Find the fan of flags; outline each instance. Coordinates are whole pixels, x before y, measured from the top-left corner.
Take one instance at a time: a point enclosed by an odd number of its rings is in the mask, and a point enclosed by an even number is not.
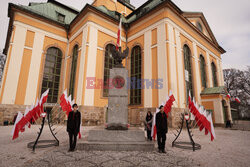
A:
[[[67,89],[66,89],[61,96],[60,99],[61,103],[60,101],[60,105],[63,111],[65,111],[68,118],[69,112],[70,112],[74,109],[72,107],[75,102],[73,102],[75,101],[71,99],[71,95],[69,96],[67,96]],[[80,140],[82,136],[81,135],[82,125],[81,127],[82,123],[82,121],[81,119],[80,128],[79,134],[79,138]]]
[[[164,106],[164,111],[166,114],[168,118],[168,113],[172,111],[171,110],[173,103],[175,100],[174,96],[170,90],[169,96],[167,96],[165,104],[164,103],[164,102],[160,105]],[[160,111],[159,108],[157,108],[155,113],[154,113],[152,125],[151,135],[154,140],[155,140],[156,134],[157,133],[156,126],[156,114]]]
[[[29,127],[29,128],[31,127],[31,123],[35,122],[38,118],[43,117],[47,116],[46,115],[44,112],[44,110],[43,106],[45,102],[46,102],[48,97],[49,89],[42,94],[40,101],[38,98],[36,101],[35,105],[30,107],[26,107],[25,113],[24,115],[20,112],[19,111],[15,121],[14,126],[12,130],[12,140],[18,138],[20,132],[24,132],[25,130],[25,125]]]
[[[202,131],[204,128],[205,130],[205,134],[206,136],[209,132],[211,136],[211,141],[212,141],[216,138],[215,133],[212,118],[211,114],[207,115],[207,113],[203,106],[199,106],[197,102],[195,102],[194,97],[192,102],[190,92],[189,94],[189,99],[188,97],[189,105],[189,109],[190,111],[194,116],[198,126],[199,126],[199,130]]]
[[[229,93],[225,96],[227,97],[232,101],[236,101],[237,103],[241,103],[240,99],[237,97],[231,97],[231,95]]]

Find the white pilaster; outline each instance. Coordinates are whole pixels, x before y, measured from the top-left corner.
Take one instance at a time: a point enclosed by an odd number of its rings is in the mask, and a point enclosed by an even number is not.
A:
[[[206,52],[206,60],[208,72],[207,71],[208,79],[208,87],[213,87],[212,74],[211,67],[211,63],[210,59],[209,54],[210,53]]]
[[[145,31],[144,38],[144,79],[151,80],[152,78],[152,64],[151,47],[151,30],[150,30],[146,32]],[[152,107],[152,87],[148,88],[147,89],[146,80],[144,83],[145,88],[144,89],[144,106],[145,108],[150,107]]]
[[[180,36],[180,32],[176,29],[175,30],[176,41],[177,55],[177,62],[178,76],[179,92],[179,104],[181,108],[185,108],[185,101],[186,103],[185,96],[185,90],[186,92],[185,88],[184,75],[184,66],[183,61],[184,63],[183,58],[184,60],[182,53],[182,49]]]
[[[82,96],[83,88],[84,76],[85,70],[84,72],[85,61],[86,47],[88,31],[88,27],[85,27],[83,30],[82,39],[82,43],[81,47],[82,46],[80,58],[80,64],[78,78],[79,78],[78,81],[77,95],[76,100],[77,104],[82,105],[84,105],[80,103],[82,103]]]
[[[168,93],[168,88],[167,71],[167,62],[166,45],[165,41],[166,33],[165,24],[160,24],[157,28],[157,45],[158,43],[157,52],[157,56],[158,72],[158,79],[161,79],[163,87],[158,90],[158,104],[162,104],[161,103],[166,101],[166,96]]]
[[[222,77],[223,73],[222,72],[221,64],[218,58],[217,61],[217,76],[218,82],[218,86],[223,86]]]
[[[169,45],[169,71],[170,69],[169,75],[170,83],[169,87],[171,91],[172,90],[174,97],[175,95],[176,103],[174,103],[174,106],[177,107],[176,104],[178,104],[178,100],[177,87],[176,81],[177,81],[176,62],[175,52],[174,35],[173,26],[169,24],[167,24],[168,26]]]
[[[44,34],[40,33],[41,32],[36,32],[35,34],[33,47],[31,61],[30,68],[28,76],[27,86],[25,99],[24,104],[26,105],[30,105],[35,102],[36,95],[37,91],[38,80],[40,75],[39,74],[41,62],[41,60],[43,49],[44,38]]]
[[[196,78],[197,79],[193,81],[196,83],[196,87],[194,87],[194,90],[198,91],[197,92],[196,99],[200,104],[201,100],[200,98],[201,88],[201,81],[200,77],[201,78],[199,66],[198,61],[198,57],[197,46],[195,42],[193,42],[193,46],[194,58],[194,67],[193,71],[197,72],[196,73],[196,77],[192,76],[192,78]],[[193,73],[194,75],[194,72]]]
[[[6,76],[6,81],[4,90],[3,95],[2,104],[14,104],[15,102],[16,95],[18,83],[20,72],[21,65],[24,49],[25,42],[27,29],[21,26],[17,25],[16,26],[15,33],[12,50],[11,57],[9,64],[9,67],[8,72]]]
[[[96,67],[97,49],[98,31],[96,27],[90,26],[90,31],[89,36],[90,34],[89,40],[89,44],[88,57],[87,66],[86,77],[95,77],[96,71]],[[84,105],[87,106],[93,106],[94,104],[94,89],[90,89],[86,88],[85,90],[85,94]],[[88,82],[87,81],[85,86],[87,86]]]

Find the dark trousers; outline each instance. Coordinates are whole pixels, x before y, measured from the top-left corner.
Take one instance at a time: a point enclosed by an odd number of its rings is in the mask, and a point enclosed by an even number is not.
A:
[[[160,150],[164,150],[165,148],[166,134],[165,132],[157,132],[158,149]]]
[[[147,139],[152,140],[151,134],[151,130],[147,130]]]
[[[77,138],[77,134],[72,133],[68,133],[69,135],[69,136],[70,150],[74,150],[76,146]]]

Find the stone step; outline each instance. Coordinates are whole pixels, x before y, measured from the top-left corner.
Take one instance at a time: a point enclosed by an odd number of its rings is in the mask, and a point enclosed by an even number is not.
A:
[[[77,144],[77,148],[78,150],[91,151],[142,151],[149,152],[154,151],[154,143],[145,141],[143,142],[93,142],[85,141]]]

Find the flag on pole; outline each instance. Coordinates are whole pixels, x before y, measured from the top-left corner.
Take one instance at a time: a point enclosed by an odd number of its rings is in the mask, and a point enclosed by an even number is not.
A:
[[[74,109],[72,107],[75,102],[73,98],[73,100],[71,100],[71,95],[69,96],[67,96],[67,91],[66,89],[62,95],[61,94],[60,101],[61,99],[60,105],[63,111],[65,111],[68,118],[69,112],[70,112]],[[82,119],[79,121],[81,121],[80,123],[79,138],[80,140],[82,136],[81,134],[82,128],[81,126],[82,124]]]
[[[43,107],[44,103],[46,103],[48,97],[49,91],[49,89],[47,89],[42,95],[40,99],[39,104],[41,108],[41,112],[43,113],[44,112],[44,108]],[[40,116],[40,115],[39,114],[39,116]]]
[[[121,36],[122,22],[122,18],[120,15],[120,20],[117,34],[117,41],[116,46],[116,50],[118,50],[121,45]]]
[[[156,115],[159,111],[160,112],[159,108],[157,108],[155,113],[154,114],[152,124],[151,137],[152,135],[153,140],[155,140],[157,131],[156,128]]]
[[[210,124],[211,130],[211,134],[210,132],[211,137],[211,141],[213,141],[216,137],[214,128],[212,119],[212,115],[211,112],[208,116],[208,120]]]
[[[19,131],[18,127],[18,123],[22,120],[20,119],[23,119],[23,114],[20,112],[18,112],[15,123],[14,122],[14,126],[12,130],[12,134],[11,137],[12,135],[12,140],[16,140],[14,139],[18,138],[19,134],[20,129]]]
[[[241,103],[240,99],[237,97],[236,96],[235,100],[237,103]]]

